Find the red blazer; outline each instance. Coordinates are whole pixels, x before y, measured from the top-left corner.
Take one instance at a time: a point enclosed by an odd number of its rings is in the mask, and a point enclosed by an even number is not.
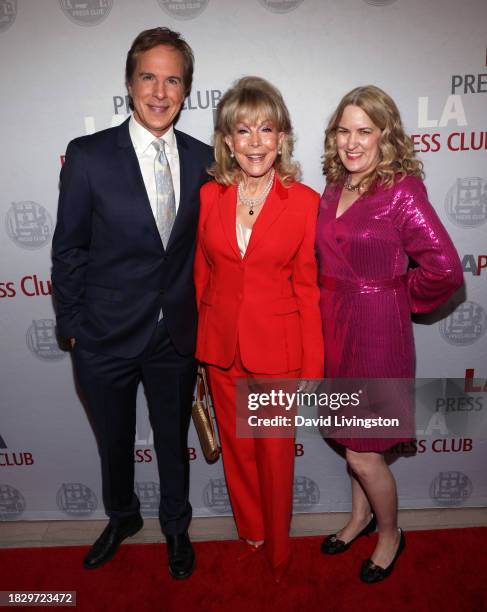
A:
[[[319,194],[299,182],[294,182],[286,189],[276,177],[271,191],[256,222],[244,258],[240,255],[236,235],[236,212],[237,190],[235,185],[227,187],[211,182],[202,187],[200,193],[200,211],[194,271],[199,318],[196,356],[200,361],[225,368],[231,365],[235,357],[238,341],[242,362],[249,371],[264,374],[277,374],[300,369],[302,378],[322,378],[324,363],[322,329],[317,281],[317,268],[314,247]]]

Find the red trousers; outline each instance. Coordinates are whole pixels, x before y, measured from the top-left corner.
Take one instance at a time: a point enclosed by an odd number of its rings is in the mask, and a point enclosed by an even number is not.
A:
[[[299,378],[299,370],[272,375],[250,373],[243,366],[237,346],[237,354],[233,365],[226,370],[215,366],[206,366],[220,437],[225,477],[239,536],[244,539],[254,541],[265,540],[265,549],[272,567],[276,568],[287,561],[291,554],[289,531],[292,508],[292,495],[295,446],[293,438],[242,438],[236,436],[236,377],[273,378]]]

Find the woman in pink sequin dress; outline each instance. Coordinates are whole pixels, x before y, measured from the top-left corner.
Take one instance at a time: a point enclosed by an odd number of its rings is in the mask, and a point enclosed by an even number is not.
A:
[[[429,201],[422,179],[422,164],[414,158],[412,142],[404,131],[398,110],[392,99],[376,86],[355,88],[343,98],[333,115],[326,130],[324,171],[327,177],[327,186],[321,200],[316,243],[320,265],[321,306],[325,344],[325,374],[327,378],[414,379],[415,359],[411,312],[422,313],[431,311],[448,299],[462,283],[462,269],[455,249],[446,231]],[[346,447],[346,457],[352,482],[352,515],[344,529],[322,541],[323,554],[338,554],[348,549],[353,540],[378,528],[379,538],[371,557],[362,564],[360,576],[364,582],[376,582],[388,576],[405,544],[404,536],[397,526],[397,500],[395,480],[382,454],[401,439],[342,438],[337,441]]]

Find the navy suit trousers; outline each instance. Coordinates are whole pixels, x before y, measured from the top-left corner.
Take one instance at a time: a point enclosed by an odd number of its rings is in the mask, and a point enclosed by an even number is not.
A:
[[[163,533],[173,535],[185,533],[191,520],[192,510],[188,500],[189,484],[189,468],[187,441],[196,371],[196,363],[192,357],[179,355],[171,343],[163,318],[158,324],[149,343],[141,355],[134,358],[122,358],[86,351],[77,342],[72,353],[75,372],[83,400],[97,439],[101,460],[104,504],[110,519],[116,521],[139,513],[139,501],[134,491],[134,453],[137,386],[142,382],[146,395],[151,423],[154,434],[154,446],[157,458],[161,491],[159,516]]]

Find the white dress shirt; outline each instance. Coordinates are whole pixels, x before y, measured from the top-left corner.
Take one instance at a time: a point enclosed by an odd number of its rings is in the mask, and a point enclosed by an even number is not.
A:
[[[129,123],[129,131],[131,140],[135,150],[154,218],[157,219],[156,207],[157,203],[157,191],[155,178],[154,165],[156,155],[156,151],[152,144],[156,137],[138,122],[132,113]],[[172,125],[162,137],[165,143],[165,151],[171,172],[175,197],[176,214],[177,213],[180,199],[180,170],[179,157],[175,135],[173,126]]]

